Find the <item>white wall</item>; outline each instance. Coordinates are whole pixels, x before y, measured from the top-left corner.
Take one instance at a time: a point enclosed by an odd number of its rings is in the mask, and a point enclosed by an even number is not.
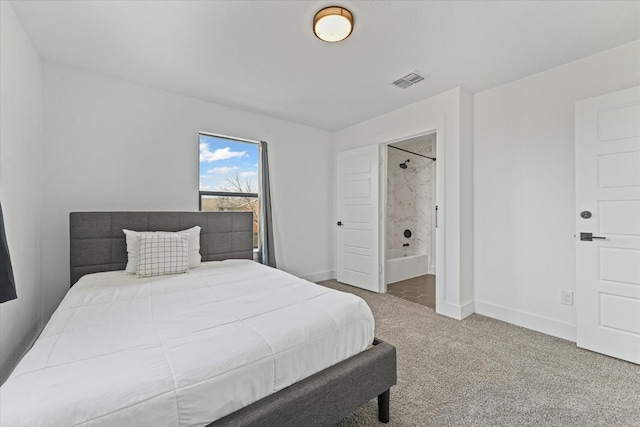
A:
[[[40,222],[43,205],[43,187],[42,96],[42,68],[40,59],[14,12],[10,3],[3,0],[0,4],[0,194],[18,298],[0,305],[0,384],[4,381],[39,332],[41,319],[39,313],[41,286],[41,227]]]
[[[441,152],[436,152],[437,161],[436,168],[444,166],[444,182],[436,182],[436,186],[444,185],[445,200],[438,202],[442,218],[440,223],[444,228],[446,242],[443,246],[445,252],[443,269],[435,273],[440,276],[437,280],[436,303],[438,312],[455,318],[463,318],[473,312],[472,265],[470,254],[472,242],[471,225],[471,138],[472,134],[471,95],[460,87],[369,120],[337,132],[335,138],[335,152],[375,144],[393,142],[428,132],[440,127],[437,139],[443,138],[444,142]],[[444,279],[444,288],[439,288],[440,279]],[[461,211],[461,205],[467,208]]]
[[[560,289],[575,290],[575,254],[574,231],[576,214],[574,207],[574,103],[578,100],[619,90],[640,84],[640,41],[600,53],[475,95],[474,110],[474,287],[476,312],[575,341],[575,308],[560,304]]]
[[[278,266],[286,271],[313,279],[333,277],[331,222],[333,201],[332,184],[332,133],[183,96],[177,94],[53,64],[45,64],[45,81],[46,189],[43,244],[43,275],[46,279],[47,319],[69,287],[68,258],[68,215],[70,211],[93,210],[198,210],[198,131],[204,131],[257,140],[266,140],[269,144],[272,199]]]

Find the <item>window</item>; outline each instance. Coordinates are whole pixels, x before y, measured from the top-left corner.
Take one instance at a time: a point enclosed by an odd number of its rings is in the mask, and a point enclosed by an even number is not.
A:
[[[253,236],[254,248],[258,248],[258,209],[259,197],[258,193],[259,149],[258,143],[209,134],[199,133],[199,205],[201,211],[253,211]]]

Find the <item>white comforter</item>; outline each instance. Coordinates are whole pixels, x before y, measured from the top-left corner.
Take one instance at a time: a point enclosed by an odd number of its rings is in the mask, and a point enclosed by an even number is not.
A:
[[[373,339],[374,320],[368,305],[358,297],[313,284],[285,273],[244,259],[208,263],[185,274],[142,279],[119,272],[100,273],[84,276],[68,293],[36,342],[0,390],[0,426],[122,426],[126,425],[181,426],[204,425],[366,349]]]

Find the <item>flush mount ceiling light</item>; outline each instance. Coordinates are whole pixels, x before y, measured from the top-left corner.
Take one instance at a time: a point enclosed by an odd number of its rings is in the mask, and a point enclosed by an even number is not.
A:
[[[314,34],[320,39],[326,42],[338,42],[347,38],[351,33],[353,29],[353,14],[348,10],[338,6],[331,6],[322,9],[315,14],[313,24]]]

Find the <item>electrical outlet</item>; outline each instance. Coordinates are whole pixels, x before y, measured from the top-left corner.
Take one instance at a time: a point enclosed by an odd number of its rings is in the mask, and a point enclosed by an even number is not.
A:
[[[561,290],[561,301],[560,299],[561,304],[566,305],[573,306],[573,299],[574,293],[571,291],[565,290]]]

